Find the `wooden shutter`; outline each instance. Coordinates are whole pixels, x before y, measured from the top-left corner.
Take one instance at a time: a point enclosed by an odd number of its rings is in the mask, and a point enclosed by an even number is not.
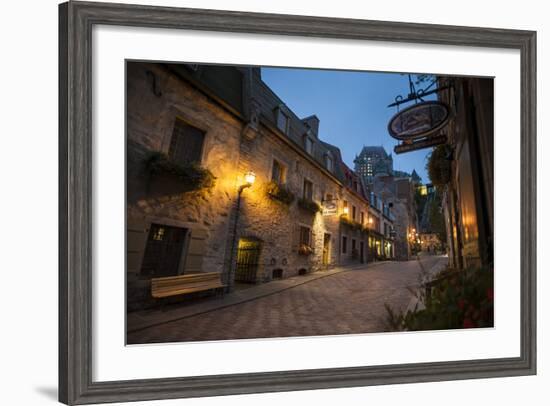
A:
[[[180,164],[200,163],[201,162],[204,139],[204,132],[184,122],[184,121],[176,117],[168,155],[173,161]]]
[[[192,229],[191,231],[188,249],[187,250],[187,255],[185,263],[184,274],[203,271],[202,267],[204,255],[206,254],[207,233],[206,230],[200,229]]]
[[[127,224],[127,271],[129,274],[136,275],[140,272],[142,258],[144,253],[147,239],[147,230],[145,222],[143,219],[137,219],[128,217]]]

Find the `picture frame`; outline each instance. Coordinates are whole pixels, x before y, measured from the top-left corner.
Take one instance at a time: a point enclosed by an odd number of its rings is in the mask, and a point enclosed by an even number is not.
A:
[[[536,374],[536,33],[531,31],[434,25],[225,11],[78,2],[71,2],[59,5],[59,289],[59,401],[69,404],[131,401],[346,387],[511,376]],[[256,34],[272,34],[307,37],[498,48],[519,50],[521,63],[521,233],[520,262],[521,294],[520,357],[357,367],[333,368],[117,381],[93,381],[91,368],[93,356],[92,333],[92,199],[92,41],[91,30],[95,24],[122,26],[161,28]]]

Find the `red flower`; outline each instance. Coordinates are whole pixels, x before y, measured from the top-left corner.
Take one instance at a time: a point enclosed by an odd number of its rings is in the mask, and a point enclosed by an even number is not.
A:
[[[470,319],[466,318],[463,323],[463,328],[473,328],[475,327],[474,323]]]
[[[463,310],[465,305],[465,303],[464,298],[463,300],[462,298],[458,300],[457,305],[460,310]]]
[[[494,297],[494,292],[493,288],[488,288],[487,291],[487,298],[491,301],[493,301]]]

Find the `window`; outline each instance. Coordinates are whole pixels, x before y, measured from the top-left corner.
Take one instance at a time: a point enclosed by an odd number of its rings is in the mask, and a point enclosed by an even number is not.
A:
[[[333,170],[333,161],[332,157],[328,154],[326,155],[325,156],[325,165],[327,169],[328,170],[332,172]]]
[[[280,109],[279,108],[277,115],[277,126],[280,130],[286,134],[288,134],[289,133],[290,123],[289,117]]]
[[[311,245],[311,231],[309,227],[304,226],[300,226],[300,246],[304,245],[310,247]]]
[[[313,155],[313,141],[309,136],[305,135],[304,138],[304,147],[307,153],[311,155]]]
[[[284,184],[286,181],[286,169],[279,161],[275,160],[273,160],[272,173],[272,181],[280,185]]]
[[[360,221],[361,225],[364,225],[365,218],[364,213],[365,212],[360,212]]]
[[[141,274],[152,277],[167,276],[174,276],[179,274],[179,267],[185,240],[187,233],[187,229],[159,224],[151,224],[141,268]]]
[[[347,238],[346,236],[342,236],[342,253],[345,254],[347,253]]]
[[[325,199],[325,201],[332,201],[333,199],[333,195],[329,193],[327,193]]]
[[[356,206],[352,206],[352,218],[355,222],[356,218],[356,212],[357,214]]]
[[[175,162],[181,164],[201,163],[204,138],[204,132],[188,124],[184,121],[176,117],[168,153],[169,158]]]
[[[313,183],[306,179],[304,179],[303,188],[303,199],[308,200],[313,200]]]
[[[356,240],[354,239],[352,239],[352,252],[356,251]]]

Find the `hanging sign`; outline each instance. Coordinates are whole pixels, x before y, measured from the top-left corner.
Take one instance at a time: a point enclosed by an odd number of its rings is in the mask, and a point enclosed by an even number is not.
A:
[[[446,143],[447,139],[446,135],[442,134],[440,135],[433,135],[424,139],[416,140],[413,142],[409,142],[400,144],[394,147],[394,153],[398,154],[418,150],[427,148]]]
[[[337,204],[337,200],[327,200],[322,202],[322,215],[325,216],[333,215],[337,214],[338,205]]]
[[[447,124],[450,117],[450,112],[449,107],[445,103],[438,101],[426,101],[411,106],[399,112],[393,116],[388,125],[388,131],[391,136],[399,140],[412,140],[425,137],[437,131]]]

